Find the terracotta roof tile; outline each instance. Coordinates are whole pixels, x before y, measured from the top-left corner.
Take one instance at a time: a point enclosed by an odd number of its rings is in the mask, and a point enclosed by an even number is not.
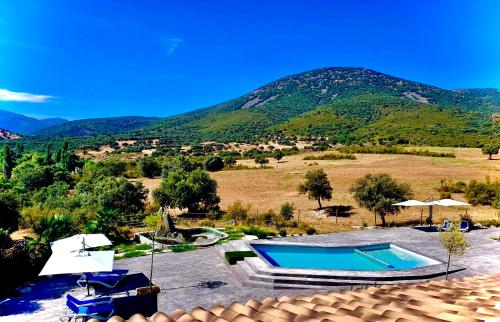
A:
[[[252,322],[256,321],[267,322],[316,322],[339,321],[351,322],[372,321],[390,322],[427,321],[500,321],[500,274],[497,275],[468,277],[461,279],[446,280],[415,284],[384,285],[377,287],[361,288],[353,291],[331,292],[313,295],[292,297],[284,296],[278,299],[270,297],[261,301],[250,300],[245,303],[233,303],[226,307],[215,305],[207,309],[198,307],[189,312],[178,309],[169,315],[159,312],[148,319],[138,313],[130,318],[127,322],[229,322]],[[107,322],[124,322],[120,317],[113,317]]]

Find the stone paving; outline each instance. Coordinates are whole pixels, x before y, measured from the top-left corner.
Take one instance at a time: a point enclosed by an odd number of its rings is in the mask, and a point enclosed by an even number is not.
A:
[[[185,253],[165,253],[155,256],[153,283],[161,286],[162,291],[158,298],[158,309],[168,313],[177,308],[188,310],[198,306],[207,308],[214,304],[226,305],[235,301],[246,301],[251,298],[260,299],[270,296],[294,295],[319,292],[316,290],[277,290],[243,287],[223,261],[216,246]],[[439,260],[445,261],[447,257],[446,251],[440,246],[438,234],[434,232],[425,232],[410,228],[390,228],[333,234],[280,238],[280,241],[294,241],[298,242],[343,244],[355,242],[363,243],[380,242],[390,242]],[[464,257],[456,259],[456,263],[468,269],[454,274],[450,277],[457,277],[500,273],[500,243],[488,238],[500,235],[500,229],[471,230],[467,235],[472,247],[468,249]],[[28,297],[10,299],[10,304],[0,300],[0,322],[7,321],[56,321],[64,308],[63,292],[59,289],[51,296],[31,300],[31,306],[15,315],[5,316],[14,312],[13,304],[28,301]],[[133,273],[142,273],[149,277],[149,257],[138,257],[116,261],[115,268],[127,268]],[[33,284],[34,288],[47,287],[51,280],[42,280]]]

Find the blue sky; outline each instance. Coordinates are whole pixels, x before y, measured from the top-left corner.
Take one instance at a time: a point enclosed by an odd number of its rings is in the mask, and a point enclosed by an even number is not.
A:
[[[268,82],[286,75],[325,66],[362,66],[397,76],[446,88],[500,87],[500,1],[368,1],[310,1],[114,1],[2,0],[0,4],[0,108],[39,117],[56,116],[79,118],[127,115],[166,116],[212,105],[244,94]]]

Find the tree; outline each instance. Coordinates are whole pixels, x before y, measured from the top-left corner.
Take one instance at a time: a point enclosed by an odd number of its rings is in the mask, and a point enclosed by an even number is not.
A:
[[[139,170],[142,176],[149,178],[153,178],[160,175],[161,173],[161,168],[157,161],[154,158],[150,157],[144,157],[139,160],[138,165]]]
[[[500,147],[498,144],[488,143],[483,146],[481,150],[483,154],[487,155],[489,156],[489,160],[492,160],[492,156],[495,155],[497,155],[499,152]]]
[[[299,193],[302,194],[308,193],[308,198],[312,200],[317,200],[320,209],[322,209],[321,199],[330,200],[332,199],[332,188],[325,172],[321,169],[317,170],[313,170],[306,173],[305,178],[305,182],[298,187]]]
[[[282,151],[280,149],[276,149],[273,153],[274,160],[275,159],[276,159],[278,163],[279,163],[281,159],[282,159],[284,155]]]
[[[211,178],[207,172],[199,169],[189,172],[180,169],[174,171],[170,171],[167,177],[163,179],[159,187],[153,192],[154,200],[162,206],[183,208],[187,208],[189,212],[217,210],[220,199],[217,193],[217,184],[215,180]]]
[[[20,205],[14,193],[10,191],[4,191],[0,193],[0,228],[8,230],[10,232],[17,230],[19,221],[19,209]]]
[[[235,222],[235,224],[242,223],[248,218],[251,206],[249,205],[243,205],[241,201],[237,199],[234,203],[228,206],[225,216]]]
[[[261,167],[268,163],[269,162],[263,155],[260,154],[256,155],[256,156],[254,160],[256,164],[260,164],[261,166]]]
[[[228,166],[229,167],[234,167],[232,166],[236,165],[237,161],[235,157],[231,155],[224,157],[224,164]]]
[[[289,220],[293,218],[294,208],[293,204],[292,204],[288,202],[282,204],[280,210],[280,216],[284,218],[285,220]]]
[[[448,252],[448,258],[446,272],[446,279],[448,279],[448,275],[449,267],[452,255],[455,256],[462,256],[467,248],[471,246],[470,245],[467,240],[464,233],[460,231],[458,225],[453,225],[451,229],[446,231],[440,231],[440,240],[443,246]]]
[[[224,167],[224,163],[221,157],[217,156],[211,155],[206,160],[204,165],[206,170],[211,171],[219,171],[223,169]]]
[[[96,181],[93,190],[94,196],[97,202],[97,205],[101,208],[118,209],[123,214],[136,214],[144,210],[145,201],[148,192],[140,182],[133,183],[123,178],[118,178],[106,177]]]
[[[369,174],[367,175],[356,180],[356,181],[350,188],[350,192],[354,194],[354,198],[360,207],[365,208],[371,211],[376,215],[381,217],[383,227],[386,223],[385,218],[386,214],[395,214],[400,211],[400,207],[392,205],[403,200],[410,199],[413,195],[411,188],[408,184],[401,184],[387,174]]]
[[[150,289],[153,285],[153,270],[154,264],[155,244],[155,240],[162,227],[163,223],[163,218],[161,210],[156,213],[152,214],[148,216],[144,219],[144,223],[146,227],[150,232],[151,240],[152,240],[151,259],[150,276],[149,283]]]
[[[8,145],[4,144],[1,155],[2,157],[2,168],[4,176],[6,179],[10,179],[12,174],[12,170],[14,167],[14,161],[13,154]]]

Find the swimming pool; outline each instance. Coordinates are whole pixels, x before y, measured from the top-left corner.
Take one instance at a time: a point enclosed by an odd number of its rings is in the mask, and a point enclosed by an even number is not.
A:
[[[264,259],[270,264],[275,267],[298,269],[344,270],[375,271],[412,269],[441,263],[440,262],[415,253],[389,243],[359,246],[351,246],[333,247],[308,245],[278,244],[262,244],[256,243],[251,245],[254,250]]]

